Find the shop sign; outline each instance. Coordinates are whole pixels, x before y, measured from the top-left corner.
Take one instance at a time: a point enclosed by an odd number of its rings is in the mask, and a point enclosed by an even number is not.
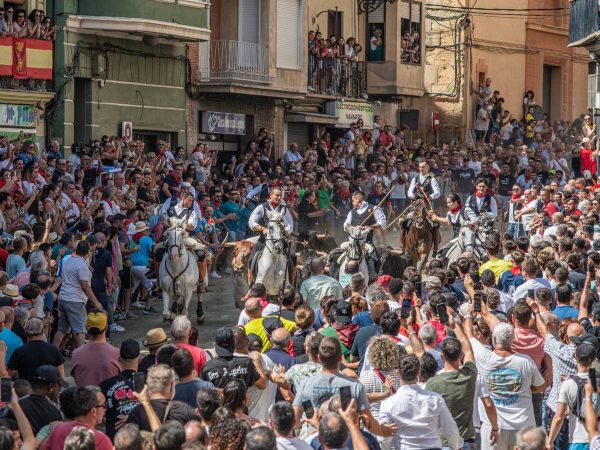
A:
[[[338,118],[337,126],[344,127],[348,127],[352,123],[362,119],[364,129],[372,129],[374,121],[374,106],[369,103],[337,101],[326,102],[326,112],[327,114]]]
[[[245,124],[246,117],[242,114],[225,113],[221,112],[205,111],[207,112],[202,112],[202,125],[201,123],[202,132],[215,134],[246,135]]]
[[[29,105],[22,105],[0,104],[0,126],[11,126],[27,128],[35,128],[37,125],[37,112],[35,106]]]
[[[122,122],[122,137],[126,143],[128,143],[132,141],[133,137],[133,126],[132,122],[124,122],[126,121]]]

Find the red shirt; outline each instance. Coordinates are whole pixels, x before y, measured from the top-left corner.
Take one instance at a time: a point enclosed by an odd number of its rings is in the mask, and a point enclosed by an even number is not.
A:
[[[82,426],[90,429],[93,431],[95,439],[95,448],[98,450],[112,450],[113,446],[111,441],[108,436],[101,432],[88,426],[88,425],[75,421],[71,421],[65,422],[56,425],[48,437],[41,446],[42,450],[51,450],[64,448],[64,442],[71,431],[71,430],[77,426]]]
[[[591,156],[593,151],[589,149],[582,148],[580,152],[581,168],[582,172],[586,170],[590,171],[592,175],[596,175],[597,171],[596,159]]]
[[[183,348],[189,351],[193,357],[194,363],[194,367],[199,377],[202,372],[202,368],[206,363],[207,357],[206,359],[206,354],[204,350],[198,347],[187,344],[176,344],[176,348]]]
[[[545,211],[549,218],[552,218],[553,214],[559,211],[557,207],[553,201],[551,201],[549,202],[543,206],[544,211]]]

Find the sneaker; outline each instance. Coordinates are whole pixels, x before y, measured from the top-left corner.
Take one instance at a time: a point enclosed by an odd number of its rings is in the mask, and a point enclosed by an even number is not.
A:
[[[143,304],[139,301],[135,301],[137,302],[131,303],[130,307],[134,309],[142,310],[142,309],[146,308],[146,305]]]
[[[153,307],[148,307],[143,309],[143,314],[146,315],[151,315],[158,314],[158,310],[157,312]]]
[[[216,271],[212,271],[214,272],[210,273],[209,277],[212,278],[216,279],[220,279],[222,278]]]
[[[224,270],[224,274],[228,275],[232,275],[233,273],[232,269],[228,267]]]
[[[124,319],[137,319],[137,316],[129,312],[126,312],[124,317],[126,318]]]
[[[126,319],[126,315],[120,312],[116,311],[113,313],[113,317],[114,321],[118,321]]]
[[[112,323],[110,326],[110,331],[113,332],[124,332],[126,331],[125,328],[115,323]]]

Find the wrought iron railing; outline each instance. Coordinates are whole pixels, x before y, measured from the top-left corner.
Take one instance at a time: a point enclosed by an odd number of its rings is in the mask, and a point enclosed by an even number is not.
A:
[[[199,53],[198,82],[224,81],[250,81],[260,83],[270,83],[268,50],[267,45],[229,40],[230,41],[208,41],[199,43]]]
[[[575,43],[598,31],[600,19],[599,14],[599,5],[598,0],[572,0],[570,4],[569,37],[569,43]]]
[[[308,91],[318,94],[356,98],[367,98],[367,67],[365,62],[331,57],[320,58],[312,54],[308,54]]]

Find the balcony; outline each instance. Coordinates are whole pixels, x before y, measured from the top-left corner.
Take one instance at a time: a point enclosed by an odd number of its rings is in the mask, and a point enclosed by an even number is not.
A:
[[[199,83],[222,82],[245,82],[269,84],[273,81],[269,73],[269,50],[266,45],[229,40],[211,41],[199,43],[199,57],[197,77]]]
[[[367,93],[367,67],[365,62],[353,61],[347,59],[333,58],[319,58],[312,54],[308,54],[308,77],[307,88],[310,93],[328,96],[355,98],[368,98]]]
[[[599,5],[598,0],[572,0],[570,4],[569,37],[569,47],[585,46],[590,44],[600,37],[599,28],[600,17],[599,16]]]

